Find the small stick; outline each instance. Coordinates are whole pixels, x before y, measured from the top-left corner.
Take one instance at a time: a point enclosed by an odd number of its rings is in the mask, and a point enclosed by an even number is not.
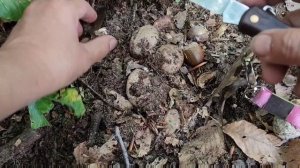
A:
[[[103,102],[110,106],[111,107],[119,111],[125,111],[115,106],[109,102],[101,95],[96,91],[89,85],[82,80],[83,79],[78,79],[79,83],[80,82],[87,88],[98,98]]]
[[[203,62],[198,65],[189,70],[189,72],[191,72],[197,69],[198,69],[206,64],[207,64],[207,62]]]
[[[130,168],[130,164],[128,156],[127,150],[122,139],[119,128],[117,125],[115,128],[115,135],[120,146],[122,151],[125,163],[125,166],[126,168]]]

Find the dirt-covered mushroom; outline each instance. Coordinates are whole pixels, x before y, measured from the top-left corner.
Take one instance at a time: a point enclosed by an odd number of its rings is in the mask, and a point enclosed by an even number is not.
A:
[[[194,26],[193,24],[188,32],[188,38],[194,40],[195,40],[199,42],[203,42],[207,41],[209,37],[209,33],[207,29],[203,26],[202,25],[198,25]]]
[[[166,45],[162,45],[158,50],[156,56],[156,61],[162,71],[169,74],[173,74],[180,70],[181,67],[184,61],[184,57],[182,51],[176,45],[172,45],[168,44]]]
[[[148,73],[140,69],[136,69],[130,74],[127,81],[126,92],[127,96],[129,100],[133,105],[138,106],[140,105],[140,100],[145,99],[150,96],[150,92],[146,90],[150,88],[151,88],[151,82]]]
[[[147,56],[147,53],[154,53],[154,48],[157,44],[159,40],[159,33],[157,29],[154,26],[150,25],[145,25],[134,32],[132,38],[131,36],[130,47],[131,52],[135,57],[140,58],[142,58]]]
[[[153,76],[149,75],[146,71],[139,69],[135,69],[129,76],[127,81],[126,92],[129,101],[136,107],[143,109],[146,113],[157,112],[159,111],[159,106],[162,104],[166,104],[168,97],[169,87],[164,84],[160,78]]]

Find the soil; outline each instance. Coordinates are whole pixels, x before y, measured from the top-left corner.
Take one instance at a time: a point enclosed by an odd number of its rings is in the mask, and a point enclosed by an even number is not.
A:
[[[208,106],[209,118],[203,118],[197,115],[191,127],[186,125],[189,119],[194,116],[197,108],[201,109],[211,97],[213,92],[224,79],[225,74],[230,70],[231,66],[241,55],[245,47],[249,44],[250,38],[239,33],[236,26],[222,24],[222,18],[194,5],[187,1],[174,2],[170,0],[146,0],[142,1],[130,0],[123,1],[109,0],[95,0],[93,6],[100,9],[106,8],[106,16],[102,25],[85,26],[91,30],[96,30],[102,27],[106,27],[109,33],[117,38],[119,42],[118,47],[101,62],[96,64],[85,74],[80,78],[96,92],[102,96],[113,105],[114,97],[106,94],[105,90],[113,90],[126,98],[126,87],[127,79],[126,70],[128,62],[135,61],[149,69],[149,73],[153,77],[151,81],[152,85],[157,88],[166,86],[158,91],[161,93],[150,96],[147,109],[136,107],[128,111],[120,111],[103,102],[89,89],[80,82],[76,81],[73,85],[81,90],[84,95],[84,100],[87,110],[86,115],[80,119],[76,119],[68,109],[59,105],[47,117],[52,126],[40,130],[46,133],[43,137],[33,143],[31,148],[27,149],[25,154],[14,157],[5,163],[3,167],[39,165],[50,165],[54,167],[64,165],[75,166],[76,162],[73,152],[75,147],[86,140],[89,146],[101,146],[113,135],[115,126],[119,126],[125,144],[129,146],[137,131],[149,128],[155,136],[150,150],[145,157],[137,158],[133,157],[135,150],[129,151],[130,157],[130,162],[137,166],[152,162],[158,157],[168,159],[168,165],[175,166],[179,164],[178,155],[182,145],[174,146],[165,144],[164,129],[158,126],[164,126],[164,117],[169,109],[170,101],[169,92],[172,88],[180,91],[172,108],[178,109],[181,117],[181,127],[173,134],[182,144],[189,143],[190,139],[197,129],[213,118],[223,124],[241,119],[252,120],[256,107],[245,98],[244,93],[246,86],[237,87],[234,93],[227,99],[222,113],[220,113],[220,107],[222,103],[222,93],[213,99],[212,105]],[[213,71],[217,72],[216,78],[209,81],[204,88],[197,87],[191,80],[184,69],[194,68],[185,62],[179,72],[172,75],[162,73],[158,68],[162,61],[153,61],[148,58],[136,59],[131,53],[129,43],[133,33],[140,27],[148,24],[152,25],[155,21],[168,13],[171,17],[187,9],[187,18],[183,29],[174,28],[175,33],[184,33],[183,43],[176,45],[183,46],[196,40],[186,38],[191,23],[205,26],[209,33],[209,38],[205,41],[199,42],[205,51],[205,60],[207,64],[189,73],[194,80],[204,72]],[[27,108],[21,110],[12,117],[0,123],[0,126],[8,130],[0,131],[0,147],[5,145],[30,127],[30,123]],[[136,83],[130,90],[134,96],[138,96],[147,93],[158,93],[152,88],[144,88]],[[219,162],[230,164],[232,160],[241,159],[245,160],[248,158],[238,149],[233,158],[224,153]],[[3,43],[9,33],[12,25],[3,24],[6,29],[0,32],[0,42]],[[124,163],[120,148],[115,153],[117,157],[113,158],[109,163],[113,165],[117,163]],[[235,143],[225,135],[225,151],[229,152],[231,147]],[[170,30],[164,30],[160,32],[161,39],[157,47],[168,43],[163,37]],[[85,30],[84,38],[93,38],[92,31]],[[245,78],[245,69],[241,69],[243,74],[238,77]],[[255,67],[258,73],[260,68]]]

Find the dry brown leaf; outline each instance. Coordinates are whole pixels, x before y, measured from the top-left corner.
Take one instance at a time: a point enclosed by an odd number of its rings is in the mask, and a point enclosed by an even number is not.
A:
[[[198,77],[196,81],[198,87],[199,86],[201,88],[205,88],[205,84],[209,81],[213,79],[216,75],[216,71],[212,71],[214,72],[206,72],[202,74]]]
[[[77,163],[81,164],[90,163],[97,163],[101,162],[102,163],[106,163],[111,161],[115,158],[114,151],[117,150],[117,141],[113,138],[115,137],[111,137],[107,142],[100,147],[96,146],[88,148],[86,142],[80,143],[74,150],[73,154],[77,162]]]
[[[116,92],[117,91],[105,89],[106,93],[109,95],[113,95],[115,98],[114,102],[113,102],[115,106],[119,107],[121,109],[127,111],[128,109],[128,111],[132,109],[133,107],[131,103],[123,96]]]
[[[250,157],[263,164],[272,163],[281,163],[282,160],[279,154],[279,148],[275,146],[278,145],[278,141],[280,141],[275,136],[269,135],[264,131],[260,129],[259,129],[254,125],[244,120],[242,120],[227,125],[223,127],[223,129],[224,133],[228,134],[236,143],[243,152],[249,157]]]
[[[287,167],[290,168],[298,168],[300,165],[300,140],[298,139],[296,139],[291,141],[285,146],[281,147],[282,152],[282,156],[283,160],[287,163]]]
[[[180,167],[193,167],[196,163],[196,161],[198,165],[209,165],[215,163],[219,157],[226,153],[224,149],[225,147],[224,143],[224,139],[222,131],[214,121],[209,121],[207,125],[202,127],[198,128],[196,132],[195,138],[190,141],[189,143],[185,143],[181,150],[179,154],[179,161]]]
[[[142,130],[137,132],[135,136],[135,143],[139,146],[136,152],[136,154],[132,154],[133,157],[142,157],[146,155],[147,155],[151,148],[151,144],[153,139],[154,139],[154,135],[150,130],[148,127],[146,130]]]
[[[165,117],[166,129],[165,131],[166,135],[170,135],[174,134],[175,131],[180,128],[180,117],[178,111],[175,109],[171,109],[171,111],[170,109]]]

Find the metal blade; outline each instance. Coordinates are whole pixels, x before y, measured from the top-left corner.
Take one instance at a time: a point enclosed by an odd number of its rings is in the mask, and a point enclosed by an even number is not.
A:
[[[245,12],[249,9],[249,7],[235,0],[231,0],[229,4],[227,6],[223,13],[223,22],[231,24],[235,24],[238,25],[241,19],[241,18]]]
[[[223,22],[233,24],[239,24],[239,22],[242,16],[249,8],[249,7],[235,0],[191,0],[191,2],[193,2],[199,5],[204,8],[209,10],[214,13],[217,14],[223,15]]]

